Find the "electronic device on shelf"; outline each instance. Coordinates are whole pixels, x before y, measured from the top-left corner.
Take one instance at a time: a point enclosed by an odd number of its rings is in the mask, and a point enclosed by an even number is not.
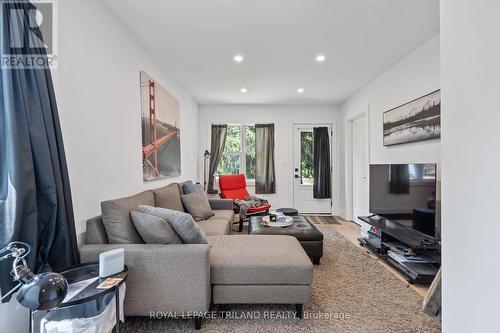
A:
[[[116,249],[100,253],[99,258],[99,276],[102,278],[110,276],[118,273],[124,270],[124,250],[125,249],[121,248]]]
[[[381,259],[385,261],[401,272],[408,282],[413,283],[421,283],[428,284],[432,282],[441,264],[440,249],[440,244],[436,239],[415,229],[391,221],[385,218],[376,218],[372,217],[358,217],[363,221],[369,224],[368,236],[363,238],[359,238],[360,245],[365,246]]]
[[[438,271],[441,264],[439,234],[440,230],[439,203],[437,189],[437,169],[436,164],[372,164],[370,168],[370,216],[358,217],[371,226],[366,237],[359,239],[361,245],[365,246],[381,259],[385,261],[401,272],[410,283],[431,283]]]

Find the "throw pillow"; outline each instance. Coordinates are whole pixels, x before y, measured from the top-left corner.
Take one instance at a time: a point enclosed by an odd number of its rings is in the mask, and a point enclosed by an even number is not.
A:
[[[154,194],[154,206],[164,208],[176,210],[184,212],[184,208],[181,201],[180,196],[180,191],[179,186],[176,182],[161,188],[153,189],[152,191]]]
[[[183,188],[183,194],[188,194],[196,192],[197,192],[201,193],[208,201],[208,196],[206,192],[204,190],[202,185],[200,184],[193,184],[193,182],[191,181],[187,181],[182,184]]]
[[[174,210],[141,205],[138,210],[143,213],[160,217],[167,221],[184,243],[191,244],[208,244],[207,236],[194,220],[192,216],[186,213]]]
[[[105,201],[101,203],[102,219],[110,244],[143,244],[144,242],[139,235],[135,228],[130,216],[130,212],[137,210],[138,205],[154,205],[154,199],[153,192],[149,191],[145,191],[135,195],[118,199]]]
[[[202,194],[198,192],[193,192],[193,193],[181,195],[182,202],[188,213],[192,215],[195,221],[199,221],[207,219],[215,215],[206,197]]]
[[[135,211],[130,213],[133,222],[138,232],[144,241],[148,244],[181,244],[182,241],[167,221],[162,218],[152,215],[150,215]]]

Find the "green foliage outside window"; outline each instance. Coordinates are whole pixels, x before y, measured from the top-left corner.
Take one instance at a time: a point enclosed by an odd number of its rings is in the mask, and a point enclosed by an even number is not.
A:
[[[313,153],[313,131],[303,131],[300,134],[301,145],[300,143],[301,151],[301,156],[300,160],[301,166],[300,172],[301,180],[301,184],[309,185],[314,184],[314,176]]]
[[[231,174],[246,173],[246,179],[255,179],[256,166],[255,159],[255,127],[250,125],[234,126],[228,126],[223,156],[221,158],[218,169],[218,174]]]

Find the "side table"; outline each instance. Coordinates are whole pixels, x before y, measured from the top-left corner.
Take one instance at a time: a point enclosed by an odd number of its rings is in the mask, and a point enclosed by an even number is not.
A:
[[[128,269],[125,265],[125,269],[121,272],[106,278],[99,278],[99,263],[88,263],[79,265],[65,271],[59,273],[64,276],[68,283],[68,292],[71,288],[71,285],[94,278],[95,280],[63,302],[56,308],[48,311],[69,307],[96,300],[110,293],[114,293],[115,299],[116,315],[115,332],[119,333],[120,307],[120,295],[119,291],[120,287],[126,280],[128,273]],[[123,278],[119,283],[108,289],[99,289],[96,287],[108,278]],[[37,310],[30,310],[30,332],[34,333],[35,326],[34,319],[34,314]]]

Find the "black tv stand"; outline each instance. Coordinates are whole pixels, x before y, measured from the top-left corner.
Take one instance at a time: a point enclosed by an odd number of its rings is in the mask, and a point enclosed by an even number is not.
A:
[[[370,233],[369,237],[359,238],[360,244],[366,247],[378,257],[388,263],[402,273],[406,280],[410,283],[415,283],[430,284],[433,280],[441,264],[440,253],[440,244],[432,237],[414,229],[377,215],[358,218],[367,223],[378,230],[377,234]],[[396,253],[401,253],[403,248],[412,250],[420,259],[415,261],[405,261]]]

